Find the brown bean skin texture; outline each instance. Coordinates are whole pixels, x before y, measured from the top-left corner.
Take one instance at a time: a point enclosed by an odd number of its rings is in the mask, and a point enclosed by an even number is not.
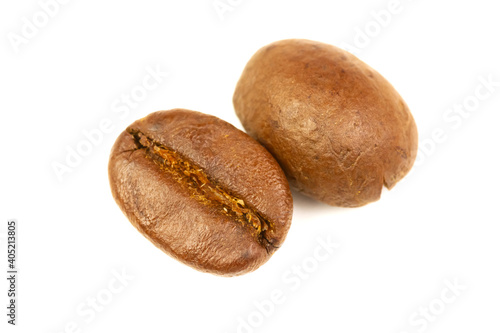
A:
[[[174,258],[198,270],[224,276],[240,275],[254,270],[267,261],[283,242],[289,229],[292,215],[292,199],[286,177],[276,161],[264,148],[248,135],[221,119],[198,112],[181,109],[158,111],[134,122],[119,136],[112,149],[108,168],[111,190],[116,202],[132,224],[148,239],[159,248]],[[228,206],[202,195],[208,188],[223,194],[235,200],[242,200],[235,210],[244,209],[257,214],[271,226],[266,232],[260,232],[244,219],[249,215],[240,216]],[[174,151],[173,155],[182,158],[182,163],[159,158],[158,151],[165,155],[166,148]],[[197,174],[199,169],[210,182],[200,185],[193,180],[206,179]],[[183,173],[173,173],[174,167],[182,167]],[[135,136],[130,133],[142,133]]]
[[[407,105],[391,84],[377,72],[350,53],[333,46],[313,41],[296,39],[275,42],[259,50],[248,62],[236,87],[233,100],[236,113],[248,133],[267,148],[280,164],[288,177],[292,186],[302,193],[333,206],[356,207],[378,200],[384,185],[390,189],[409,172],[416,158],[418,141],[416,125]]]

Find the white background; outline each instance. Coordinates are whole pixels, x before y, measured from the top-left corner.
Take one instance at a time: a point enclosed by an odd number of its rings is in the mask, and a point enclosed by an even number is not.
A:
[[[377,24],[374,14],[392,8],[389,0],[359,1],[222,0],[234,4],[221,18],[213,6],[213,0],[183,1],[74,0],[60,6],[47,23],[15,47],[11,41],[35,15],[39,26],[44,24],[40,4],[36,1],[3,1],[0,6],[0,98],[2,145],[0,172],[1,268],[6,271],[5,236],[7,219],[16,218],[19,223],[19,268],[18,327],[6,325],[7,281],[0,282],[1,332],[258,332],[500,332],[500,292],[499,133],[500,81],[499,12],[492,0],[459,1],[401,0],[389,19]],[[124,217],[111,196],[107,176],[108,155],[115,138],[129,123],[154,111],[181,107],[213,114],[241,128],[232,106],[232,92],[246,62],[257,49],[273,41],[288,38],[307,38],[345,47],[356,46],[355,54],[386,77],[408,102],[418,126],[421,146],[419,161],[412,173],[379,201],[358,209],[333,208],[294,194],[294,218],[286,243],[267,264],[251,274],[234,278],[222,278],[198,272],[171,259],[143,238]],[[65,163],[68,152],[87,140],[82,132],[96,130],[104,118],[110,121],[114,129],[91,147],[92,151],[59,180],[54,171],[53,163]],[[149,66],[170,74],[129,113],[114,113],[113,104],[141,84]],[[319,239],[339,241],[340,247],[319,264],[314,257]],[[134,278],[112,295],[107,286],[119,287],[113,275],[123,270]],[[86,303],[96,297],[106,304],[93,311]],[[449,292],[446,281],[467,287],[464,291]],[[470,103],[462,117],[453,111],[454,106]],[[269,305],[271,294],[282,292],[280,304]],[[489,78],[498,83],[489,91],[480,82]],[[304,265],[308,276],[291,271]],[[489,96],[477,100],[476,89]],[[418,314],[431,306],[428,318]],[[369,36],[363,39],[360,32],[368,29]]]

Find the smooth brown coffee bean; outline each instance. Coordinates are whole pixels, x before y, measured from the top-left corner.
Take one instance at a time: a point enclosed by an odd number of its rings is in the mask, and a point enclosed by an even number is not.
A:
[[[289,178],[291,185],[306,195],[334,206],[357,207],[379,199],[383,185],[390,189],[409,172],[416,158],[418,141],[416,124],[407,105],[391,84],[377,72],[350,53],[327,44],[306,40],[286,40],[273,43],[259,50],[247,64],[237,85],[234,95],[234,105],[237,114],[247,132],[267,148],[278,161]]]
[[[111,153],[109,165],[109,178],[113,196],[121,209],[133,225],[156,246],[174,258],[200,271],[227,276],[240,275],[254,270],[267,261],[283,242],[290,226],[292,214],[292,198],[285,175],[275,160],[264,148],[248,135],[221,119],[198,112],[181,109],[155,112],[131,124],[117,139]]]

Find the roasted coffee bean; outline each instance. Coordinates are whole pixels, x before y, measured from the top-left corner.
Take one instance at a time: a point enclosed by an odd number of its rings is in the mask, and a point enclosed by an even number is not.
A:
[[[189,110],[177,109],[156,112],[131,124],[117,139],[111,153],[109,165],[109,178],[113,196],[126,217],[147,239],[172,257],[200,271],[227,276],[240,275],[254,270],[267,261],[283,242],[290,226],[292,214],[292,198],[285,175],[270,153],[248,135],[226,122],[213,116]]]
[[[390,189],[409,172],[416,158],[418,141],[416,124],[407,105],[391,84],[377,72],[350,53],[330,45],[307,40],[285,40],[273,43],[259,50],[247,64],[237,85],[233,99],[236,112],[247,132],[267,148],[279,162],[289,179],[292,186],[306,195],[334,206],[357,207],[379,199],[383,185]]]

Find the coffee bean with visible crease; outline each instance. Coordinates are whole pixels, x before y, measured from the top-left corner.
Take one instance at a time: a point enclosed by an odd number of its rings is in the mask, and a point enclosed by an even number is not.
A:
[[[182,109],[158,111],[133,123],[119,136],[112,149],[109,165],[109,178],[113,196],[121,209],[133,225],[148,239],[159,248],[174,258],[198,270],[224,276],[240,275],[254,270],[267,261],[283,242],[290,226],[292,214],[292,198],[285,175],[270,153],[253,139],[228,123],[210,115]]]

